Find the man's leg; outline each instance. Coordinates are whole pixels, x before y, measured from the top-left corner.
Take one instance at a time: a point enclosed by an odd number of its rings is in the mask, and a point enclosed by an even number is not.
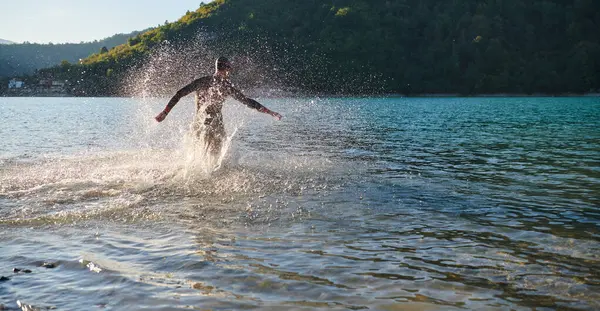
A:
[[[217,156],[220,154],[222,146],[222,141],[223,141],[219,134],[212,130],[207,130],[205,136],[205,141],[207,146],[207,150],[211,153],[212,156]]]
[[[205,135],[205,140],[207,149],[211,154],[212,156],[217,157],[221,154],[222,146],[224,142],[226,136],[224,127],[222,123],[217,121],[210,124],[207,127]]]

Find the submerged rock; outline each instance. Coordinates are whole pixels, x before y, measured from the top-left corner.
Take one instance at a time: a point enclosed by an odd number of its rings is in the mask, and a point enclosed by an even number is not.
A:
[[[2,282],[10,280],[10,279],[9,277],[1,276],[0,277],[0,282]]]
[[[32,271],[28,269],[25,269],[13,268],[13,273],[21,273],[19,272],[26,273],[32,273]]]
[[[50,310],[54,310],[58,308],[52,306],[50,307],[42,307],[42,308],[31,305],[24,303],[19,300],[17,300],[17,304],[22,311],[33,311]]]
[[[56,263],[44,262],[41,266],[49,269],[55,268],[59,265]]]
[[[32,305],[28,305],[24,303],[23,303],[19,300],[17,300],[17,305],[24,311],[38,311],[41,309],[33,307]]]

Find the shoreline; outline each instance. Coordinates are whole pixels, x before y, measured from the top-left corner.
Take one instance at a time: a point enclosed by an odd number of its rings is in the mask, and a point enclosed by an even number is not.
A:
[[[588,93],[576,94],[572,93],[560,94],[545,94],[541,93],[531,94],[506,93],[500,94],[473,94],[469,95],[455,94],[433,94],[429,93],[421,94],[408,94],[410,95],[396,93],[376,94],[310,94],[299,92],[295,94],[287,92],[281,93],[247,91],[248,96],[256,98],[283,98],[296,97],[351,98],[479,98],[496,98],[504,97],[515,98],[554,97],[600,97],[600,93]],[[62,93],[44,93],[24,94],[6,93],[0,94],[0,97],[8,98],[27,97],[38,98],[58,97],[107,98],[135,98],[138,96],[124,95],[108,95],[86,96],[80,96],[60,92]],[[153,96],[150,98],[167,98],[172,96],[172,94],[165,94],[162,96]]]
[[[529,94],[522,94],[514,93],[516,94],[506,93],[500,94],[475,94],[471,95],[449,94],[432,94],[410,95],[406,96],[406,95],[399,94],[400,97],[600,97],[600,93],[589,93],[575,94],[571,93],[561,94],[545,94],[541,93]]]

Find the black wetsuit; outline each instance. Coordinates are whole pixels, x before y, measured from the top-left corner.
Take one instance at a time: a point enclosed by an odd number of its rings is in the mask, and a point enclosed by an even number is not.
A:
[[[214,153],[218,153],[226,136],[223,120],[222,111],[223,104],[226,98],[230,96],[251,108],[261,111],[265,107],[256,101],[247,97],[234,87],[229,79],[224,78],[216,76],[208,76],[197,79],[181,89],[173,96],[167,105],[169,111],[174,107],[181,98],[195,91],[196,101],[196,119],[193,125],[193,129],[197,136],[201,135],[201,116],[205,116],[204,121],[206,142],[209,149]]]

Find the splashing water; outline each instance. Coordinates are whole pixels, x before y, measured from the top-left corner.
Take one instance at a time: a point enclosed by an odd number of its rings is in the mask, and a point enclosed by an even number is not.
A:
[[[155,108],[155,98],[173,95],[175,91],[198,77],[212,75],[214,60],[219,56],[226,55],[236,63],[235,76],[246,80],[250,79],[265,84],[277,85],[279,80],[267,66],[262,65],[250,54],[237,54],[231,55],[231,51],[226,51],[207,45],[207,41],[213,36],[199,31],[194,38],[176,46],[167,41],[159,45],[152,53],[148,61],[138,67],[131,69],[123,87],[123,93],[128,94],[141,99],[143,105],[139,106],[136,118],[145,133],[137,133],[142,136],[150,132],[156,132],[156,125],[150,116],[160,110]],[[235,122],[226,132],[231,134],[226,136],[218,154],[212,154],[203,134],[193,135],[194,130],[185,128],[179,121],[176,126],[177,136],[184,137],[182,150],[183,154],[177,154],[185,160],[184,168],[177,174],[186,178],[198,173],[208,175],[220,168],[226,158],[236,132],[241,125],[239,116]],[[200,123],[200,133],[206,131],[204,124],[199,120],[205,117],[199,113],[191,113],[189,108],[185,108],[186,114],[193,115],[191,123]],[[183,105],[189,106],[188,102],[182,99],[175,109],[180,110]],[[213,97],[211,92],[219,92],[221,90],[209,88],[209,98]],[[172,141],[176,140],[172,134],[165,140]],[[268,93],[268,85],[260,90]],[[164,128],[171,125],[162,124],[158,127]],[[164,133],[158,133],[159,137],[164,138]],[[164,98],[163,106],[168,101]]]
[[[205,135],[202,134],[198,135],[191,130],[184,136],[183,143],[183,157],[185,160],[185,164],[182,170],[182,177],[188,179],[199,173],[208,176],[220,168],[228,153],[231,146],[232,140],[236,133],[238,128],[236,126],[231,134],[232,135],[227,135],[218,153],[216,154],[210,151],[210,147],[205,140]],[[202,133],[205,129],[203,124],[199,131]]]
[[[157,123],[152,116],[165,103],[165,99],[143,98],[138,99],[83,99],[61,99],[52,105],[40,104],[33,99],[27,101],[24,105],[42,113],[31,115],[12,116],[18,126],[12,126],[11,130],[28,136],[11,136],[18,138],[14,142],[6,141],[8,150],[14,148],[16,156],[7,158],[3,155],[0,173],[0,223],[11,224],[54,223],[65,224],[93,219],[129,220],[142,219],[162,219],[166,217],[182,217],[186,212],[197,213],[197,209],[170,203],[185,200],[207,205],[237,198],[256,197],[279,191],[295,193],[313,185],[309,173],[328,168],[327,159],[307,159],[284,152],[268,155],[253,151],[239,140],[249,136],[245,132],[260,133],[262,124],[268,127],[278,124],[236,102],[226,101],[223,111],[227,136],[220,153],[214,156],[207,151],[201,134],[199,138],[192,134],[190,123],[196,118],[191,98],[184,99],[163,123]],[[73,125],[75,119],[90,130],[82,131]],[[240,206],[222,206],[228,209],[245,209],[244,202]],[[30,143],[33,149],[30,155],[23,151]],[[53,134],[53,129],[69,135]],[[95,109],[102,109],[104,114],[96,113]],[[298,174],[284,174],[295,170]],[[56,150],[48,154],[44,150]],[[52,119],[52,128],[47,122]],[[211,218],[218,219],[218,214]]]
[[[215,60],[221,56],[226,56],[234,65],[232,80],[241,81],[244,86],[260,89],[260,93],[269,94],[269,89],[285,87],[281,77],[282,72],[270,64],[270,60],[264,60],[268,55],[260,46],[269,44],[257,42],[256,50],[250,50],[240,47],[225,48],[208,44],[213,39],[211,34],[199,32],[192,38],[176,45],[166,41],[155,48],[151,53],[147,61],[135,67],[130,69],[119,93],[136,97],[147,98],[170,95],[186,84],[199,77],[213,74]]]
[[[157,124],[153,117],[168,103],[168,96],[197,77],[212,74],[214,58],[225,54],[238,65],[233,77],[251,78],[260,82],[278,83],[268,68],[248,54],[231,55],[230,51],[210,50],[205,43],[204,33],[182,46],[175,46],[168,43],[162,44],[153,52],[147,62],[131,70],[123,86],[124,92],[136,98],[125,105],[127,114],[115,112],[123,107],[112,107],[114,112],[108,117],[97,113],[89,115],[89,120],[82,120],[81,125],[96,124],[95,115],[104,118],[106,128],[99,128],[89,134],[90,141],[79,145],[74,152],[48,156],[45,160],[25,164],[20,161],[8,166],[0,177],[0,201],[5,197],[8,203],[0,209],[5,212],[7,221],[21,220],[68,221],[72,219],[95,217],[105,215],[112,217],[152,217],[165,212],[157,209],[149,210],[148,206],[168,194],[174,197],[186,197],[190,195],[205,198],[229,194],[265,192],[267,188],[278,189],[281,179],[269,179],[259,170],[240,169],[231,153],[235,136],[250,112],[244,107],[241,112],[231,107],[238,104],[225,104],[223,111],[226,116],[226,137],[218,154],[209,153],[202,134],[199,138],[191,133],[190,124],[197,117],[189,96],[181,100],[164,123]],[[73,122],[63,117],[64,111],[54,117],[62,124],[55,124],[54,128],[77,133],[80,128],[73,128]],[[53,147],[65,144],[63,134],[58,134]],[[283,183],[284,187],[297,187],[297,182],[288,180]],[[71,117],[76,120],[82,116],[74,111]],[[107,129],[122,135],[108,135]],[[83,99],[88,104],[95,100]],[[34,148],[37,154],[40,148]]]

